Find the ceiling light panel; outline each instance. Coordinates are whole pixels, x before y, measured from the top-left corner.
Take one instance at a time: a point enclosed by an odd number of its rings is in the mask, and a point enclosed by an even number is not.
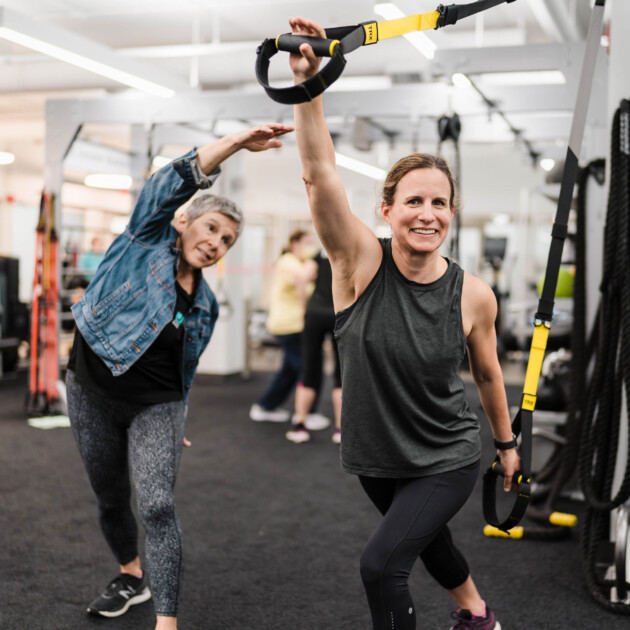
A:
[[[367,163],[336,152],[335,155],[337,166],[350,170],[378,181],[384,181],[388,172],[384,170]]]
[[[176,90],[187,88],[186,82],[166,75],[160,71],[130,59],[123,59],[113,50],[82,37],[49,24],[35,21],[16,12],[0,7],[0,38],[95,73],[120,83],[153,95],[163,97],[173,96]]]

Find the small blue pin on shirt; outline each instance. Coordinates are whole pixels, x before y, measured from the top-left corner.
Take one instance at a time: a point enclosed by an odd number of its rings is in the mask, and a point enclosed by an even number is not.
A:
[[[175,317],[172,322],[172,323],[175,328],[179,328],[179,326],[183,323],[184,319],[184,315],[180,312],[178,311],[175,316]]]

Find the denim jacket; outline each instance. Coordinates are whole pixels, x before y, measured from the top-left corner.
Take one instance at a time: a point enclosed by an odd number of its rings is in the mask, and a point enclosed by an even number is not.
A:
[[[176,301],[176,277],[181,251],[175,247],[177,232],[171,224],[175,212],[200,188],[209,188],[220,173],[218,167],[206,178],[196,163],[196,149],[192,151],[156,172],[144,185],[125,231],[114,240],[80,301],[71,307],[77,327],[91,348],[106,364],[114,376],[125,373],[138,359],[173,318]],[[184,320],[183,379],[183,397],[187,399],[200,356],[210,340],[219,310],[217,298],[199,273],[193,308]]]

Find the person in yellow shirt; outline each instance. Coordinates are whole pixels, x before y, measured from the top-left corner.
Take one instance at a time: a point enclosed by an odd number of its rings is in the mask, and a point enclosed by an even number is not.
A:
[[[304,315],[307,301],[313,288],[312,267],[304,264],[313,251],[311,234],[303,230],[296,230],[289,236],[289,246],[276,263],[272,282],[267,323],[267,330],[277,338],[283,353],[281,366],[262,396],[250,409],[250,418],[255,421],[286,422],[290,416],[290,411],[280,409],[280,405],[288,398],[299,379],[302,366],[301,337],[304,326]]]

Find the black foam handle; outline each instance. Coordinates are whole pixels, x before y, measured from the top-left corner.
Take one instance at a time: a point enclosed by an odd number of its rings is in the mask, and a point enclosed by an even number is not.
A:
[[[491,466],[491,470],[498,476],[504,477],[505,473],[500,463],[498,461]],[[513,482],[516,483],[520,475],[522,478],[522,472],[523,471],[519,470],[514,473],[513,478]]]
[[[289,34],[281,34],[276,41],[278,50],[285,51],[291,53],[299,53],[300,46],[304,43],[311,45],[316,56],[321,57],[332,57],[331,46],[335,40],[308,36]]]
[[[489,469],[498,477],[505,477],[505,472],[501,463],[497,461]],[[517,470],[512,477],[512,482],[519,486],[523,481],[524,479],[522,470]]]

